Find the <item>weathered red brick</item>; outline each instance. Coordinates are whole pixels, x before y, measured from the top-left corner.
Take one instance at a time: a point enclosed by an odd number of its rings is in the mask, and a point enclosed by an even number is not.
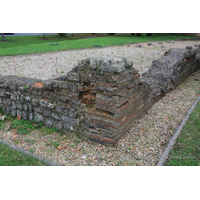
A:
[[[78,86],[78,90],[84,92],[85,90],[84,86]]]
[[[115,107],[115,104],[113,102],[101,100],[99,99],[97,100],[98,104],[103,105]]]
[[[100,121],[89,118],[90,117],[85,117],[85,119],[93,123],[95,123],[103,126],[112,128],[113,129],[117,129],[118,127],[118,125],[114,126],[116,125],[112,125],[108,123],[104,123],[104,122],[100,120]],[[114,121],[115,121],[114,117],[113,120]]]
[[[98,135],[93,134],[89,133],[88,132],[88,137],[99,141],[111,144],[114,144],[115,142],[115,140],[113,139],[105,138]]]
[[[118,84],[105,83],[99,82],[94,82],[96,83],[91,83],[91,85],[104,87],[115,88],[119,87],[118,86]]]
[[[33,84],[32,83],[32,87],[39,88],[41,88],[45,85],[40,82],[38,82]]]
[[[121,107],[114,112],[118,113],[121,112],[127,108],[128,107],[135,102],[140,98],[142,98],[140,96],[138,97],[131,102],[131,104],[129,103],[126,104]],[[132,98],[129,99],[132,99],[138,95],[138,92],[134,94],[133,93]]]
[[[87,94],[85,95],[83,95],[84,100],[85,99],[92,100],[96,100],[96,96],[95,95]]]
[[[99,117],[103,119],[114,120],[113,117],[114,116],[108,113],[110,112],[106,112],[101,110],[94,109],[94,106],[93,108],[89,108],[87,109],[87,113],[90,115],[92,115],[96,117]]]
[[[112,108],[107,107],[102,105],[103,106],[96,105],[95,106],[97,109],[106,111],[110,112],[114,112],[114,109]]]

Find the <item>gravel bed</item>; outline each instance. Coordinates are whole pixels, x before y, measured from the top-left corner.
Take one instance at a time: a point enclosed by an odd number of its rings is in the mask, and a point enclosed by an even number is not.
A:
[[[158,42],[151,42],[152,46],[148,46],[149,42],[143,43],[137,43],[143,47],[139,48],[134,44],[119,46],[115,46],[100,48],[81,49],[75,50],[71,50],[52,52],[33,54],[22,55],[16,56],[8,56],[0,57],[0,75],[12,75],[23,76],[33,78],[39,78],[45,80],[45,79],[54,78],[59,76],[65,74],[71,70],[79,61],[88,57],[113,56],[124,56],[134,61],[134,67],[139,70],[139,73],[142,73],[148,70],[151,65],[152,61],[161,58],[168,49],[173,48],[186,48],[186,46],[193,46],[195,49],[194,44],[200,44],[200,41],[171,41],[170,43],[162,42],[162,44],[158,44]]]
[[[108,148],[102,145],[94,144],[87,141],[81,141],[72,135],[62,135],[58,133],[46,134],[38,131],[34,131],[29,135],[18,135],[12,129],[8,131],[0,131],[0,139],[28,150],[32,149],[34,153],[60,164],[73,166],[78,165],[90,165],[95,166],[100,165],[102,166],[107,165],[112,166],[121,165],[135,165],[139,166],[156,165],[158,161],[165,149],[170,139],[175,132],[184,117],[199,95],[200,91],[200,70],[191,76],[184,82],[176,88],[167,94],[155,104],[135,122],[131,128],[117,144],[116,147],[112,147]],[[52,56],[52,59],[59,58],[58,61],[62,59],[64,65],[63,70],[69,71],[71,66],[86,57],[91,57],[92,52],[96,56],[103,56],[100,54],[111,55],[111,48],[114,55],[119,55],[134,58],[141,57],[136,65],[137,60],[134,60],[134,67],[140,70],[140,74],[150,67],[152,60],[160,58],[169,48],[183,48],[200,43],[196,41],[174,41],[170,43],[163,42],[161,45],[156,42],[152,42],[153,47],[148,45],[148,43],[141,43],[142,48],[138,48],[131,44],[130,47],[124,46],[109,47],[98,49],[89,49],[48,53],[33,55],[9,57],[4,57],[0,58],[0,65],[2,68],[2,63],[13,63],[18,60],[18,65],[22,64],[27,66],[26,62],[26,57],[33,60],[33,64],[30,60],[28,62],[35,66],[48,61]],[[67,59],[62,57],[68,56],[69,59],[71,54],[75,56],[76,61],[71,61],[66,64]],[[40,77],[46,79],[56,75],[55,71],[51,71],[46,77]],[[29,73],[25,70],[32,71],[23,67],[24,71],[19,75],[25,75]],[[10,74],[14,71],[10,69],[10,72],[0,73],[4,75],[7,73]],[[47,64],[42,70],[44,74],[45,68],[47,71]],[[151,61],[146,59],[151,57]],[[159,47],[164,45],[164,48]],[[39,71],[37,77],[39,78]],[[29,75],[34,72],[33,70]]]

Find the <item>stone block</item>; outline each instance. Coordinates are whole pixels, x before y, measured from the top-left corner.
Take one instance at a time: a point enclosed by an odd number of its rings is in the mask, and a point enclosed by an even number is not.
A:
[[[17,116],[22,116],[22,111],[21,110],[17,110]]]
[[[76,84],[72,83],[68,83],[68,88],[70,91],[75,93],[78,92],[78,86]]]
[[[11,99],[7,99],[7,105],[10,106],[12,105],[12,103]]]
[[[74,128],[67,123],[64,123],[64,129],[69,130],[67,131],[72,131],[73,129]]]
[[[7,105],[7,101],[8,99],[7,98],[3,98],[3,104],[6,105]]]
[[[30,113],[29,114],[28,118],[31,122],[34,118],[34,116],[32,112]]]
[[[11,111],[11,116],[16,117],[17,115],[17,111],[13,109]]]
[[[35,112],[35,120],[38,122],[44,122],[44,118],[43,115],[39,114],[40,113]]]
[[[19,104],[16,104],[16,106],[18,109],[22,109],[23,108],[21,103],[17,103]]]
[[[21,104],[22,103],[24,102],[24,96],[22,95],[20,95],[20,100],[19,98]]]
[[[49,117],[51,115],[51,111],[47,110],[43,110],[43,114],[45,117]]]
[[[57,105],[56,110],[59,114],[63,113],[62,114],[68,115],[68,114],[70,110],[70,108],[66,106],[58,106]]]
[[[32,103],[34,106],[38,106],[38,104],[39,100],[36,98],[32,98]]]
[[[24,111],[22,111],[22,117],[24,120],[28,120],[28,113]]]
[[[48,103],[47,106],[48,109],[54,109],[56,106],[56,104],[54,103]]]
[[[32,107],[33,107],[31,103],[29,103],[28,105],[27,103],[29,111],[32,112]]]
[[[69,103],[71,108],[75,109],[79,106],[81,105],[81,101],[80,100],[72,99],[71,99]]]
[[[20,100],[20,95],[16,95],[16,99],[19,100]]]
[[[73,118],[76,118],[77,116],[77,111],[72,109],[70,109],[68,113],[69,116]]]
[[[60,130],[64,129],[63,128],[62,122],[54,122],[54,125],[56,129]]]
[[[87,59],[83,60],[81,60],[78,64],[78,69],[80,70],[84,70],[85,69],[87,64],[88,64],[89,61],[90,63],[90,59],[85,60]]]
[[[0,90],[0,96],[3,97],[4,97],[5,90],[4,92],[4,90]]]
[[[63,115],[62,114],[62,118],[63,122],[67,123],[73,126],[76,125],[77,121],[76,119]]]
[[[30,102],[31,101],[31,97],[27,96],[26,98],[25,96],[25,101]]]
[[[13,94],[12,93],[10,98],[13,100],[17,100],[17,95]]]
[[[3,113],[6,113],[6,107],[4,106],[2,106],[2,109]]]
[[[53,127],[54,124],[52,120],[48,118],[46,119],[46,123],[45,123],[47,127]]]
[[[10,92],[5,92],[4,95],[5,97],[10,98],[11,94]]]
[[[11,115],[11,111],[10,108],[7,107],[6,109],[6,113],[7,115]]]
[[[67,73],[67,79],[73,81],[78,81],[76,82],[80,81],[80,77],[78,73],[73,71],[71,71]]]
[[[39,100],[39,104],[42,108],[46,108],[47,104],[47,101],[45,100],[41,100],[43,99]]]
[[[61,120],[60,116],[56,113],[51,113],[51,118],[58,120]]]
[[[42,114],[43,110],[41,107],[33,107],[33,109],[34,111],[39,113]]]
[[[26,112],[28,110],[28,106],[25,104],[24,103],[23,107]]]

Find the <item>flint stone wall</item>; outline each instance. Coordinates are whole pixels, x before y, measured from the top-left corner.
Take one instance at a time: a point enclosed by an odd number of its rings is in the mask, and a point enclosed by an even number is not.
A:
[[[90,58],[80,61],[76,67],[66,75],[54,79],[44,80],[13,76],[0,76],[0,105],[6,115],[20,116],[24,119],[29,120],[35,119],[42,122],[49,127],[55,127],[66,132],[66,134],[71,132],[77,134],[83,138],[109,146],[113,146],[133,124],[134,120],[140,116],[155,102],[185,79],[200,67],[200,47],[196,50],[192,50],[173,49],[169,52],[166,52],[163,58],[153,61],[152,65],[148,71],[143,74],[141,79],[137,70],[133,68],[133,63],[126,58],[122,57],[112,57]]]
[[[59,130],[65,130],[69,132],[74,132],[81,133],[84,137],[84,126],[83,119],[85,115],[85,105],[81,103],[78,99],[79,93],[77,84],[73,81],[67,80],[67,77],[61,77],[62,81],[55,79],[50,79],[45,81],[41,80],[22,77],[12,76],[0,76],[0,106],[2,106],[3,112],[14,117],[19,116],[26,120],[31,120],[42,121],[46,126],[51,127],[55,127]],[[67,75],[73,74],[73,70]]]
[[[148,71],[142,74],[142,78],[141,80],[142,82],[150,84],[153,88],[152,95],[152,102],[156,102],[157,101],[168,92],[173,89],[188,77],[194,72],[198,70],[200,65],[200,48],[199,48],[195,50],[181,49],[172,49],[168,52],[165,52],[164,57],[161,58],[152,62],[152,65]]]

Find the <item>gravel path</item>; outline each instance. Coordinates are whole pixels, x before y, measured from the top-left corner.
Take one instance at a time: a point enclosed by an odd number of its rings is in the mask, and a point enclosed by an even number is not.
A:
[[[65,74],[71,70],[79,61],[88,57],[112,56],[124,56],[134,61],[134,67],[139,70],[139,73],[142,73],[148,70],[153,60],[158,59],[163,56],[165,52],[171,48],[184,48],[187,46],[193,46],[200,43],[200,41],[171,41],[170,43],[162,42],[162,44],[158,44],[158,42],[152,42],[152,46],[148,46],[148,43],[139,43],[136,45],[142,45],[142,48],[137,48],[135,44],[131,44],[128,48],[127,45],[120,46],[116,46],[100,48],[83,49],[75,50],[69,50],[63,51],[33,54],[14,56],[8,56],[0,57],[0,75],[13,75],[29,77],[34,78],[39,78],[43,80],[59,76]]]
[[[38,131],[34,131],[29,135],[18,135],[12,130],[6,132],[0,131],[0,139],[28,150],[33,149],[35,153],[46,158],[63,165],[108,165],[112,166],[121,165],[136,165],[138,166],[155,165],[164,151],[169,141],[190,108],[193,104],[200,93],[200,70],[191,76],[184,82],[152,106],[141,118],[134,122],[132,127],[118,143],[115,148],[108,148],[104,146],[87,142],[82,142],[72,136],[60,135],[59,133],[49,134],[45,134]],[[55,68],[56,56],[60,72],[62,70],[66,73],[80,60],[86,57],[109,55],[119,55],[128,57],[134,61],[134,67],[138,69],[141,74],[150,67],[152,61],[163,56],[164,52],[171,48],[185,48],[187,46],[193,46],[200,43],[199,41],[174,41],[170,43],[157,44],[159,42],[152,42],[153,46],[148,46],[148,43],[142,43],[143,48],[136,48],[135,45],[125,46],[108,47],[99,49],[91,49],[64,51],[59,52],[30,55],[4,57],[0,57],[1,75],[14,74],[13,66],[18,66],[19,71],[19,75],[41,78],[45,79],[58,76]],[[59,144],[57,148],[53,145],[53,141]],[[2,73],[2,67],[6,71]],[[164,48],[159,47],[164,45]],[[30,65],[35,67],[29,67]],[[48,70],[49,74],[46,73]],[[36,74],[34,74],[34,69]]]

